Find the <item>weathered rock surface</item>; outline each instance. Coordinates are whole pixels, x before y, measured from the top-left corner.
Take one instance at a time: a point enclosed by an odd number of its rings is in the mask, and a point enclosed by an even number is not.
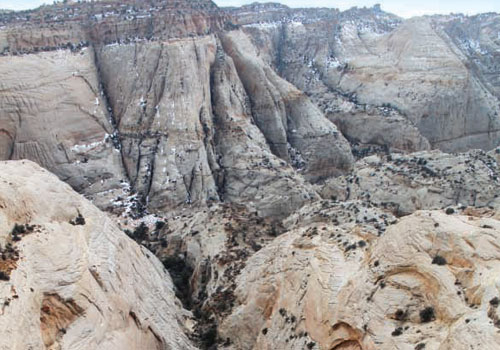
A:
[[[0,107],[1,111],[0,124],[0,159],[29,159],[53,172],[79,192],[89,195],[93,195],[118,188],[120,180],[127,178],[122,170],[120,153],[115,148],[112,141],[113,129],[107,115],[106,102],[101,94],[92,49],[86,49],[77,55],[67,51],[57,51],[19,57],[7,56],[0,57],[0,70],[1,82]]]
[[[325,223],[314,223],[293,228],[251,257],[236,280],[236,306],[219,329],[223,337],[230,337],[232,349],[420,349],[497,349],[500,345],[498,330],[498,272],[500,257],[496,242],[500,237],[500,223],[497,217],[451,216],[439,211],[423,211],[402,219],[398,224],[391,226],[378,241],[363,229],[355,228],[348,230]],[[354,242],[354,248],[346,249],[343,241]]]
[[[490,149],[497,146],[500,138],[500,119],[498,97],[497,64],[499,15],[487,14],[469,18],[462,16],[443,16],[416,18],[404,21],[378,9],[354,9],[343,12],[325,9],[288,9],[280,5],[265,5],[251,5],[229,10],[253,38],[261,53],[276,69],[280,74],[310,96],[326,112],[336,121],[347,138],[367,143],[384,144],[405,151],[426,150],[430,146],[447,151],[462,151],[472,148]],[[385,122],[379,123],[380,114],[395,115],[391,125],[397,130],[392,134],[399,135],[394,141],[375,136],[387,129]],[[361,130],[348,126],[362,118],[373,133],[371,137],[360,135]]]
[[[62,46],[68,48],[76,49],[93,44],[101,45],[116,42],[127,42],[145,39],[164,39],[204,35],[223,29],[226,25],[230,25],[227,15],[218,8],[211,0],[155,0],[146,2],[138,0],[127,0],[123,1],[105,0],[106,1],[85,2],[65,4],[61,3],[50,6],[43,6],[35,10],[0,14],[0,24],[3,28],[0,32],[0,51],[5,54],[19,54],[50,50],[54,50]]]
[[[1,105],[5,122],[0,134],[2,159],[28,158],[38,162],[107,210],[128,197],[138,202],[138,209],[162,210],[190,204],[203,205],[214,200],[248,204],[252,210],[258,208],[263,216],[286,215],[317,196],[308,184],[347,172],[354,161],[343,133],[354,146],[358,157],[370,150],[417,151],[437,147],[447,150],[496,147],[498,140],[498,100],[495,76],[496,39],[492,36],[498,21],[494,15],[483,16],[484,21],[459,17],[432,17],[404,21],[377,8],[345,11],[322,9],[291,9],[278,5],[253,5],[228,11],[243,25],[243,31],[235,30],[230,17],[209,1],[182,2],[156,1],[149,6],[133,1],[122,4],[113,2],[51,6],[18,15],[2,14],[1,40],[4,44]],[[52,77],[46,84],[36,85],[46,77]]]
[[[367,331],[363,329],[365,311],[343,301],[346,314],[351,307],[357,310],[350,317],[360,324],[337,325],[334,330],[321,329],[324,322],[334,316],[322,314],[329,302],[333,303],[340,296],[326,297],[332,292],[324,287],[329,281],[339,288],[350,284],[340,278],[370,280],[356,274],[368,266],[367,257],[372,246],[385,247],[392,237],[399,234],[397,216],[404,216],[422,209],[446,209],[446,213],[486,218],[493,208],[499,209],[498,150],[488,152],[476,151],[455,155],[446,154],[439,151],[366,157],[356,163],[352,174],[329,180],[316,187],[326,200],[315,201],[297,210],[280,222],[259,218],[258,212],[249,212],[244,208],[214,206],[202,212],[184,211],[171,215],[164,228],[156,231],[148,239],[150,246],[180,278],[176,279],[177,289],[209,330],[217,329],[217,337],[210,342],[236,349],[268,348],[301,349],[305,347],[330,349],[344,342],[343,346],[364,349],[377,348],[383,338],[388,350],[396,346],[389,342],[392,332],[399,333],[396,326],[385,336],[380,335],[380,339],[367,341]],[[422,341],[417,336],[398,344],[412,349]],[[359,290],[349,290],[352,295],[363,294],[366,286],[359,286]],[[417,315],[412,322],[419,323],[420,304],[413,308]],[[488,228],[493,225],[480,221],[476,226]],[[446,216],[439,212],[432,212],[441,218],[446,222]],[[408,226],[417,229],[423,226],[413,222]],[[436,335],[438,345],[443,339],[442,335]],[[399,303],[398,293],[391,303]],[[198,332],[208,332],[207,328],[200,327]],[[391,273],[378,277],[390,279]],[[330,337],[348,337],[342,341]],[[388,251],[376,256],[385,257]],[[182,266],[180,272],[175,266]]]
[[[311,181],[345,172],[351,167],[352,159],[349,145],[336,129],[335,125],[327,120],[304,95],[273,73],[274,84],[282,89],[281,95],[273,96],[275,103],[267,96],[255,96],[254,89],[265,91],[271,83],[264,75],[252,82],[253,87],[248,86],[231,55],[238,55],[230,49],[224,50],[213,35],[192,39],[181,39],[170,42],[104,46],[99,52],[98,63],[120,135],[122,156],[128,177],[133,187],[144,198],[148,198],[149,207],[164,209],[186,203],[200,204],[209,201],[226,200],[259,208],[264,216],[288,214],[304,202],[317,197],[302,178],[293,172],[293,167],[301,169]],[[257,71],[270,70],[264,63],[257,61],[254,67]],[[273,123],[282,131],[269,132]],[[130,72],[137,77],[132,80],[128,78]],[[246,36],[239,32],[242,42]],[[258,122],[265,117],[268,123]]]
[[[100,207],[122,216],[113,218],[120,226],[31,162],[0,162],[0,329],[0,348],[97,349],[192,349],[186,330],[201,348],[256,349],[498,349],[498,248],[500,195],[499,143],[498,15],[422,17],[404,21],[377,8],[344,11],[325,9],[292,9],[276,4],[258,4],[222,11],[209,1],[111,1],[49,6],[30,12],[0,14],[0,159],[30,159],[51,171]],[[158,255],[172,279],[153,255],[124,236],[117,227]],[[430,148],[452,151],[480,148],[493,150],[448,154]],[[174,293],[194,316],[183,310]]]
[[[7,113],[4,117],[12,126],[2,133],[3,159],[29,158],[48,168],[103,208],[110,209],[137,201],[136,209],[164,210],[186,205],[202,206],[209,202],[223,201],[247,204],[252,210],[257,208],[262,216],[284,216],[306,203],[318,197],[308,184],[349,171],[353,161],[349,144],[337,129],[311,101],[308,97],[275,73],[268,64],[260,59],[247,35],[239,31],[221,32],[227,14],[215,10],[209,1],[200,1],[175,5],[159,2],[149,9],[124,3],[122,13],[109,3],[104,18],[86,18],[101,13],[103,4],[56,6],[42,9],[55,25],[62,25],[56,17],[80,34],[81,43],[71,39],[68,45],[58,30],[40,20],[40,13],[35,11],[29,27],[21,28],[24,18],[3,16],[6,26],[2,32],[10,45],[2,59],[15,64],[5,64],[5,91],[20,91],[12,66],[32,60],[34,72],[27,70],[24,81],[41,81],[39,65],[45,64],[45,57],[50,57],[54,67],[68,67],[61,79],[73,82],[75,93],[80,89],[91,89],[73,99],[66,84],[23,90],[21,97],[1,96]],[[25,101],[52,101],[55,94],[65,96],[61,107],[71,124],[71,137],[60,132],[68,147],[55,137],[49,138],[39,147],[47,132],[37,122],[45,123],[36,110],[23,110]],[[182,14],[202,16],[206,20],[195,30],[186,19],[183,29],[175,32],[176,20],[169,17],[176,7]],[[37,28],[49,31],[41,37],[54,36],[54,46],[44,46],[36,40],[20,39],[12,33],[31,33]],[[36,144],[35,150],[28,154],[10,151],[18,134],[26,136],[19,143]],[[120,27],[143,23],[143,13],[149,13],[151,36],[138,29],[129,31]],[[61,125],[61,115],[50,114],[50,123]],[[113,38],[106,28],[115,22],[119,24]],[[23,126],[20,121],[27,115],[38,121]],[[88,75],[80,81],[75,61]],[[28,53],[24,56],[10,56],[20,52]],[[137,21],[127,18],[132,15],[140,17]],[[60,48],[57,52],[39,52]],[[167,22],[157,23],[157,17]],[[58,75],[46,72],[51,78]]]
[[[238,73],[249,96],[253,114],[257,125],[262,131],[274,153],[286,160],[292,158],[289,149],[296,150],[302,157],[305,167],[304,171],[306,176],[315,179],[344,172],[350,168],[352,160],[348,144],[332,123],[325,119],[323,114],[309,100],[304,94],[282,79],[259,59],[255,49],[246,35],[240,31],[234,31],[224,35],[222,40],[224,48],[233,59]]]
[[[341,201],[346,200],[363,200],[382,208],[386,208],[400,215],[406,215],[421,209],[439,209],[451,206],[464,206],[500,208],[500,171],[498,163],[494,156],[496,151],[487,154],[483,151],[475,151],[454,155],[443,153],[439,151],[406,154],[394,154],[385,157],[373,156],[367,157],[357,162],[352,174],[327,181],[321,191],[322,196],[326,198],[334,198]]]
[[[189,321],[188,316],[175,297],[171,280],[164,268],[153,254],[135,243],[119,230],[112,220],[54,176],[34,163],[28,161],[0,162],[0,239],[2,247],[0,293],[1,307],[0,326],[1,330],[0,349],[194,349],[184,332]]]
[[[154,230],[148,238],[141,237],[147,244],[163,262],[172,275],[177,288],[178,295],[200,320],[197,330],[201,338],[208,332],[217,328],[232,311],[235,304],[235,280],[248,265],[249,258],[273,242],[279,235],[293,227],[310,225],[316,222],[338,225],[349,230],[355,227],[364,231],[371,237],[377,237],[383,234],[388,226],[395,222],[395,216],[359,202],[338,203],[324,200],[306,206],[282,222],[259,218],[258,212],[250,212],[243,206],[215,206],[199,212],[187,211],[172,214],[159,229]],[[226,343],[226,338],[233,338],[229,332],[219,333],[206,348],[216,343]],[[352,249],[351,244],[357,245],[357,240],[343,245],[345,249]]]

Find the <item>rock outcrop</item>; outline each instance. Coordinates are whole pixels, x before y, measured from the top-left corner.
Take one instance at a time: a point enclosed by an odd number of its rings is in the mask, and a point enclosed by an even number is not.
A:
[[[30,159],[57,175],[79,192],[91,195],[119,188],[119,181],[126,178],[121,166],[121,157],[113,142],[113,128],[108,116],[106,101],[101,94],[97,72],[95,67],[93,49],[83,49],[79,55],[68,51],[56,51],[18,57],[8,56],[0,57],[1,94],[0,99],[1,119],[0,136],[0,159]]]
[[[351,174],[331,179],[314,187],[326,199],[313,201],[280,221],[275,215],[262,220],[258,211],[248,211],[248,207],[222,206],[214,205],[207,210],[170,213],[163,224],[142,241],[164,261],[175,277],[178,294],[200,319],[198,329],[200,335],[217,333],[209,343],[223,345],[235,349],[254,349],[271,348],[298,349],[309,348],[330,349],[341,344],[347,349],[372,349],[383,343],[389,349],[398,346],[412,348],[424,342],[431,348],[444,344],[443,335],[452,332],[453,324],[425,333],[437,338],[429,344],[415,334],[410,338],[394,343],[391,339],[405,333],[407,324],[401,322],[389,332],[374,339],[372,333],[363,328],[368,321],[366,309],[360,309],[344,300],[340,302],[345,308],[344,316],[354,310],[347,322],[336,314],[336,300],[341,297],[325,287],[332,282],[332,290],[347,288],[346,295],[364,295],[367,285],[359,285],[356,290],[349,289],[355,281],[376,281],[382,291],[393,273],[386,271],[370,278],[357,275],[376,264],[371,249],[389,250],[375,253],[381,258],[390,255],[388,243],[403,235],[399,244],[419,230],[419,235],[426,235],[427,215],[439,217],[439,223],[433,223],[439,232],[448,232],[443,242],[460,238],[448,226],[458,212],[463,217],[459,220],[472,220],[476,229],[497,227],[488,223],[499,207],[498,149],[490,152],[476,151],[453,155],[438,151],[366,157],[355,164]],[[424,300],[412,306],[411,322],[418,324],[421,310],[437,317],[436,300],[418,290],[411,293],[424,295]],[[390,317],[397,321],[407,321],[410,311],[403,308]],[[400,297],[399,291],[393,295],[383,295],[384,302],[398,304]],[[406,216],[419,210],[438,209],[443,211],[419,213],[410,218]],[[386,332],[382,315],[371,315]],[[328,320],[336,317],[339,325],[326,326]],[[432,247],[432,255],[441,256],[436,247]],[[413,253],[399,258],[412,261]],[[472,249],[464,259],[473,259]],[[331,313],[325,314],[329,304],[333,305]],[[448,253],[457,258],[461,252]],[[405,227],[399,221],[412,222]],[[414,278],[412,271],[406,284]],[[495,344],[487,340],[484,346]],[[415,230],[406,234],[409,227]],[[441,257],[448,261],[446,254]]]
[[[499,15],[487,14],[469,18],[462,16],[442,16],[415,18],[404,21],[377,8],[353,9],[343,12],[331,9],[290,9],[270,3],[270,5],[251,5],[228,10],[253,38],[261,54],[284,77],[310,96],[338,125],[348,139],[365,143],[383,145],[406,151],[424,150],[432,147],[447,151],[464,151],[471,148],[491,149],[498,146],[500,123],[498,96],[497,62]],[[351,125],[361,120],[372,133],[366,133]],[[388,123],[395,131],[386,133],[386,138],[380,136],[387,128]]]
[[[500,170],[496,157],[498,151],[493,151],[487,154],[483,151],[475,151],[454,155],[434,151],[408,154],[394,154],[385,157],[373,156],[367,157],[357,162],[351,175],[327,181],[320,191],[325,198],[334,198],[341,201],[348,200],[363,200],[379,207],[385,208],[399,215],[407,215],[422,209],[439,209],[451,206],[462,206],[500,208]]]
[[[0,130],[1,159],[34,159],[106,210],[122,210],[121,206],[160,211],[181,206],[223,201],[248,204],[251,210],[258,208],[263,216],[286,215],[318,196],[309,185],[348,172],[354,162],[345,135],[358,158],[374,150],[417,151],[436,147],[446,150],[461,150],[478,147],[488,149],[498,145],[498,96],[495,66],[496,39],[492,35],[499,22],[493,14],[475,18],[437,16],[404,21],[377,8],[342,11],[326,9],[292,9],[279,5],[253,5],[223,11],[207,0],[189,2],[156,1],[148,5],[136,1],[87,3],[50,6],[17,15],[10,13],[1,15],[0,44],[3,48],[1,109],[4,127]]]
[[[477,217],[471,212],[467,215],[450,216],[440,211],[422,211],[405,218],[389,228],[379,240],[363,230],[355,227],[349,230],[333,226],[326,221],[293,228],[251,257],[236,280],[236,306],[219,329],[223,336],[230,337],[229,349],[264,349],[268,348],[299,349],[465,349],[473,348],[494,349],[500,346],[498,314],[498,291],[496,284],[500,258],[496,242],[500,237],[500,223],[497,217]]]
[[[172,282],[164,268],[154,255],[128,238],[111,219],[51,174],[34,163],[27,161],[0,162],[0,240],[2,249],[0,263],[0,301],[1,349],[195,349],[185,334],[191,320],[175,297]]]
[[[344,173],[350,169],[353,159],[349,143],[307,96],[275,73],[270,66],[259,58],[248,36],[237,30],[223,32],[226,14],[215,10],[208,0],[173,6],[160,2],[150,9],[124,4],[124,15],[109,3],[105,17],[95,18],[104,5],[94,4],[48,7],[33,13],[36,19],[43,10],[55,25],[61,26],[59,16],[82,42],[73,40],[66,44],[58,30],[38,19],[29,21],[32,27],[21,28],[19,23],[11,19],[2,32],[9,43],[9,50],[1,59],[5,61],[3,87],[9,94],[0,97],[8,127],[0,133],[3,159],[32,159],[56,174],[105,209],[114,210],[112,203],[159,211],[186,205],[204,205],[209,202],[225,201],[248,204],[251,209],[258,208],[263,216],[288,214],[302,205],[318,197],[309,184]],[[25,89],[14,78],[13,66],[24,64],[32,61],[32,69],[23,72],[23,81],[42,81],[43,76],[61,76],[61,82]],[[194,30],[186,20],[187,28],[174,32],[177,22],[169,17],[175,10],[192,17],[194,12],[206,20],[200,30]],[[55,46],[44,46],[36,40],[20,39],[14,33],[29,35],[39,28],[49,31],[42,38],[54,36]],[[146,35],[140,30],[119,29],[132,23],[143,23],[143,11],[148,14],[152,35]],[[48,118],[52,129],[64,119],[71,125],[50,137],[40,126]],[[106,28],[117,22],[116,37],[110,38]],[[42,115],[49,107],[55,112],[46,117]],[[65,96],[55,105],[54,95]],[[48,58],[49,68],[38,69],[38,65],[45,65]],[[48,70],[63,67],[56,75]],[[140,19],[131,20],[129,10]],[[160,26],[158,18],[167,21]],[[21,123],[29,117],[30,124]],[[24,56],[16,56],[20,52],[28,53]],[[73,97],[80,89],[83,94]]]
[[[286,214],[316,196],[302,179],[294,173],[293,167],[303,171],[307,179],[312,181],[346,172],[353,163],[349,145],[336,128],[304,95],[274,73],[263,62],[255,61],[253,69],[263,74],[253,80],[247,75],[251,67],[243,67],[239,61],[241,53],[232,46],[232,35],[238,35],[241,43],[247,37],[238,31],[224,36],[222,46],[214,36],[176,40],[171,42],[105,46],[99,50],[98,60],[103,82],[120,135],[122,156],[128,177],[133,187],[143,198],[147,197],[150,208],[174,207],[180,204],[224,200],[240,203],[255,202],[265,215]],[[278,188],[290,189],[292,201],[284,200]],[[281,88],[281,94],[267,95],[271,85]],[[272,75],[272,82],[264,75],[264,71]],[[133,80],[128,79],[130,72],[137,77]]]

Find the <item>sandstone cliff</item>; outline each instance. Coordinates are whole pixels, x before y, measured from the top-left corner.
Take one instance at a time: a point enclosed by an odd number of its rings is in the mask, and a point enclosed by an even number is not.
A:
[[[487,14],[469,18],[464,16],[442,16],[415,18],[404,21],[392,15],[383,12],[377,7],[370,9],[353,9],[343,12],[327,9],[290,9],[280,5],[251,5],[228,10],[253,38],[261,54],[289,81],[305,92],[340,126],[341,130],[349,139],[367,144],[386,145],[399,150],[426,150],[430,146],[447,151],[462,151],[472,148],[490,149],[498,146],[500,123],[498,98],[497,59],[499,18],[498,14]],[[358,128],[361,119],[371,132]]]
[[[498,219],[469,216],[449,216],[441,212],[424,211],[405,218],[387,230],[379,241],[360,228],[346,229],[332,226],[326,221],[294,228],[251,257],[236,281],[236,306],[221,326],[222,337],[231,337],[231,349],[402,349],[497,349],[500,345],[498,330],[498,290],[495,282],[499,259],[497,245],[500,226]]]
[[[449,151],[477,148],[491,149],[499,144],[498,94],[495,63],[497,17],[493,14],[475,18],[438,16],[404,21],[377,8],[342,11],[326,9],[292,9],[276,4],[247,6],[222,11],[209,1],[152,1],[150,5],[131,0],[123,3],[111,2],[46,6],[35,11],[1,15],[0,41],[4,47],[2,60],[2,126],[0,137],[2,159],[32,159],[56,174],[105,209],[121,211],[131,207],[140,214],[144,208],[157,211],[193,204],[199,206],[213,201],[252,202],[249,207],[260,209],[262,215],[286,215],[317,196],[307,182],[314,183],[348,172],[354,160],[344,134],[358,157],[375,150],[414,151],[436,148]],[[289,199],[282,196],[282,189],[293,189]]]
[[[179,295],[200,319],[198,330],[201,334],[217,331],[210,343],[234,349],[302,348],[322,349],[392,349],[396,346],[411,349],[424,342],[431,349],[452,349],[445,337],[461,339],[454,331],[459,321],[472,320],[473,311],[462,310],[463,319],[457,316],[433,323],[425,332],[419,329],[429,322],[420,320],[420,312],[431,314],[432,322],[442,306],[452,311],[455,302],[449,302],[446,295],[435,294],[443,287],[439,276],[432,279],[433,286],[426,279],[442,270],[440,257],[450,264],[458,258],[482,264],[482,258],[476,258],[476,238],[468,239],[468,232],[477,232],[477,237],[497,229],[499,181],[497,160],[500,150],[487,153],[476,150],[456,156],[435,151],[383,157],[371,156],[357,162],[351,174],[333,179],[315,187],[325,199],[305,205],[280,222],[273,216],[265,219],[244,207],[214,205],[206,210],[168,213],[163,226],[140,240],[157,254],[173,274]],[[458,290],[459,295],[490,287],[489,282],[478,275],[474,280],[476,284]],[[496,322],[487,302],[495,296],[481,300],[483,322]],[[422,254],[437,262],[414,261],[413,242]],[[396,265],[385,270],[378,269],[384,259],[400,259]],[[457,276],[475,271],[473,267],[463,265],[464,271],[449,267]],[[378,302],[387,304],[375,306],[370,298],[379,290],[382,296]],[[459,249],[461,238],[472,243],[470,250]],[[400,273],[394,280],[396,292],[387,287],[387,280]],[[485,341],[484,346],[494,348],[497,341],[494,337]],[[407,337],[399,337],[408,330],[407,325],[414,333]],[[371,321],[376,332],[366,328]],[[496,249],[492,242],[488,249],[492,252]],[[407,289],[410,295],[406,301],[404,294]],[[468,329],[467,334],[474,334],[476,330]],[[399,242],[396,248],[389,242]],[[351,303],[349,298],[359,298]]]
[[[162,210],[187,204],[201,205],[215,201],[249,203],[250,208],[259,208],[262,215],[285,215],[317,196],[308,183],[344,173],[350,169],[353,159],[349,145],[333,123],[299,90],[276,74],[267,63],[259,59],[247,35],[239,31],[223,32],[223,23],[227,16],[205,1],[175,5],[159,2],[152,8],[124,4],[125,14],[112,5],[52,7],[33,13],[36,19],[45,10],[48,23],[31,20],[32,27],[22,27],[12,19],[2,31],[10,48],[3,57],[3,88],[7,93],[0,96],[6,128],[0,133],[4,159],[28,158],[41,164],[106,209],[113,209],[112,202],[153,210]],[[176,11],[191,17],[197,14],[206,20],[200,30],[179,26],[169,17]],[[51,48],[34,39],[23,39],[15,34],[34,35],[42,28],[58,42]],[[146,20],[141,11],[147,14],[152,35],[146,35],[140,30],[118,30],[121,26]],[[77,39],[66,43],[57,28],[63,24],[54,18],[62,18]],[[109,40],[106,27],[119,22],[116,37]],[[103,6],[110,12],[103,17],[93,18]],[[159,25],[159,19],[166,20],[169,26]],[[17,56],[21,46],[26,55]],[[137,20],[127,18],[133,12]],[[42,77],[50,77],[45,85]],[[172,32],[177,26],[184,30]]]
[[[365,200],[380,207],[386,208],[399,215],[407,215],[421,209],[434,209],[445,208],[449,206],[463,206],[500,208],[500,176],[497,159],[498,151],[493,151],[488,154],[482,151],[472,151],[467,153],[452,155],[436,151],[431,152],[420,152],[407,155],[396,154],[385,157],[371,156],[357,162],[354,171],[349,175],[327,181],[320,191],[325,198],[332,198],[340,200]]]

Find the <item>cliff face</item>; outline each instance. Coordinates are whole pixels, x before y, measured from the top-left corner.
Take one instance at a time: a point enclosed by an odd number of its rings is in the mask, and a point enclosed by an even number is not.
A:
[[[423,211],[405,218],[388,229],[380,240],[374,240],[370,233],[356,227],[350,229],[330,226],[326,220],[304,225],[303,216],[298,226],[281,236],[250,258],[236,281],[236,304],[230,316],[225,319],[220,329],[222,336],[231,337],[230,349],[262,349],[271,348],[294,349],[348,349],[352,350],[391,349],[467,349],[478,346],[485,350],[498,348],[500,341],[497,330],[497,289],[494,284],[487,282],[497,272],[499,257],[494,241],[498,238],[499,221],[492,218],[478,218],[463,216],[450,217],[442,212]]]
[[[415,18],[404,21],[377,9],[354,9],[340,13],[334,10],[289,9],[276,5],[251,5],[229,11],[253,38],[261,53],[284,77],[309,95],[341,129],[348,138],[364,144],[387,145],[395,149],[416,151],[428,149],[429,145],[447,151],[461,151],[473,148],[490,149],[498,145],[500,120],[498,108],[497,54],[499,42],[497,37],[499,18],[497,14],[487,14],[469,18],[461,16]],[[370,133],[359,129],[360,124],[370,125]],[[279,16],[266,16],[261,13],[279,13]]]
[[[3,14],[0,18],[0,23],[3,28],[0,38],[0,51],[13,54],[32,53],[40,51],[54,50],[61,47],[74,48],[79,46],[102,45],[117,42],[125,42],[140,39],[162,39],[204,35],[221,29],[230,23],[227,15],[220,11],[214,3],[209,0],[160,0],[142,1],[136,0],[116,1],[97,1],[66,4],[58,4],[51,6],[43,6],[35,10]]]
[[[496,296],[495,279],[483,278],[485,265],[495,269],[498,259],[493,236],[498,234],[499,186],[498,150],[487,153],[475,151],[453,156],[436,151],[386,157],[372,156],[357,162],[351,174],[333,179],[314,187],[324,198],[305,205],[281,221],[260,218],[257,212],[249,212],[245,207],[213,206],[207,210],[170,213],[163,228],[140,240],[160,257],[174,274],[179,275],[178,266],[182,266],[188,278],[176,278],[176,284],[184,300],[200,318],[204,327],[217,327],[219,343],[231,349],[261,349],[272,348],[295,349],[374,349],[413,348],[422,343],[429,349],[468,349],[473,334],[480,329],[485,336],[479,343],[486,348],[494,349],[499,341],[495,335],[496,307],[489,303]],[[200,333],[208,331],[201,326]]]
[[[106,210],[118,206],[160,210],[179,206],[225,200],[238,203],[254,202],[263,215],[285,215],[316,196],[308,185],[347,172],[352,166],[351,150],[343,135],[352,143],[354,154],[362,155],[371,149],[410,151],[427,150],[434,147],[449,151],[496,147],[499,137],[498,97],[495,58],[498,42],[494,35],[499,18],[492,14],[480,18],[446,17],[421,18],[404,21],[377,8],[345,11],[322,9],[291,9],[277,4],[253,5],[222,11],[209,1],[100,2],[42,7],[36,11],[1,15],[0,42],[4,52],[2,58],[2,127],[0,139],[2,159],[32,159],[52,171]],[[282,189],[293,188],[291,199],[282,197]]]
[[[37,32],[38,27],[24,29],[13,23],[3,33],[9,43],[9,52],[14,53],[22,46],[26,56],[4,56],[6,80],[4,84],[7,91],[16,91],[17,101],[2,95],[4,105],[13,109],[2,117],[11,124],[2,135],[6,159],[30,158],[42,164],[104,207],[113,199],[127,195],[123,187],[136,191],[138,200],[152,209],[165,209],[188,203],[202,204],[208,201],[228,200],[240,203],[252,198],[263,215],[283,215],[316,196],[294,169],[303,173],[306,180],[313,182],[348,171],[353,160],[348,143],[321,111],[301,92],[277,75],[264,61],[260,60],[246,34],[238,31],[223,33],[222,22],[228,17],[207,2],[188,2],[179,8],[168,2],[159,2],[147,10],[147,20],[133,4],[126,5],[124,15],[112,5],[99,4],[100,8],[110,8],[103,18],[95,19],[97,10],[85,7],[88,19],[75,19],[65,25],[86,38],[80,46],[75,42],[66,45],[66,37],[58,34],[57,25],[38,24],[44,30],[51,30],[53,39],[70,48],[47,53],[35,53],[45,49],[38,40],[21,38],[19,33],[26,35]],[[14,72],[11,63],[23,65],[25,60],[31,60],[35,71],[47,56],[54,66],[67,67],[61,80],[72,83],[75,90],[82,89],[84,94],[74,98],[64,84],[31,90],[21,89],[13,80]],[[63,119],[81,132],[72,131],[72,139],[63,134],[66,130],[42,142],[46,132],[34,125],[43,123],[41,113],[23,109],[25,101],[53,101],[52,95],[62,94],[60,110],[50,116],[55,124]],[[205,20],[198,28],[185,20],[181,26],[176,25],[178,18],[169,22],[170,16],[177,12],[191,18],[202,13]],[[143,35],[141,29],[121,30],[122,26],[148,21],[152,35]],[[40,73],[23,70],[23,81],[41,81]],[[52,18],[83,10],[80,5],[67,10],[57,9]],[[116,36],[110,39],[106,27],[116,22]],[[25,144],[36,143],[33,151],[8,151],[21,149]],[[57,148],[62,155],[61,161],[48,156]],[[39,131],[19,139],[27,127]],[[20,123],[30,113],[33,119],[28,127]],[[281,196],[285,188],[293,188],[288,199]],[[67,105],[75,105],[74,109],[67,110]],[[241,150],[236,158],[235,148]]]
[[[120,186],[119,181],[126,178],[121,166],[121,156],[112,142],[116,137],[107,109],[106,100],[101,93],[92,49],[84,49],[79,55],[66,51],[55,51],[17,57],[8,56],[0,57],[1,90],[0,107],[2,111],[0,137],[2,159],[30,159],[53,172],[79,192],[91,194],[107,191]]]

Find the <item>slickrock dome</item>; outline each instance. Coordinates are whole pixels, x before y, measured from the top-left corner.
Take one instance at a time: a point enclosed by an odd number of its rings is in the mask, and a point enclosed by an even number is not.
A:
[[[0,243],[3,251],[0,260],[0,301],[1,305],[0,324],[1,332],[0,349],[48,349],[194,349],[184,332],[190,318],[175,297],[171,280],[164,268],[154,255],[128,238],[109,217],[54,176],[31,161],[0,162]]]

